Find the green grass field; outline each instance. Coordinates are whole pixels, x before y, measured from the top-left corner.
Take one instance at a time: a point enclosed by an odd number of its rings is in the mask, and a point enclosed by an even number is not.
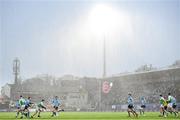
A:
[[[59,115],[61,116],[54,117],[50,117],[51,115],[51,113],[46,112],[42,113],[41,118],[37,118],[37,117],[31,119],[40,120],[72,120],[130,120],[134,119],[145,120],[177,120],[179,119],[180,120],[180,117],[174,117],[174,115],[170,115],[166,118],[160,117],[158,117],[159,113],[157,112],[149,112],[144,116],[140,116],[137,118],[132,117],[130,118],[128,117],[126,112],[64,112]],[[15,114],[17,113],[9,112],[11,113],[5,112],[0,112],[0,120],[18,120],[15,118]],[[25,120],[24,118],[23,120]]]

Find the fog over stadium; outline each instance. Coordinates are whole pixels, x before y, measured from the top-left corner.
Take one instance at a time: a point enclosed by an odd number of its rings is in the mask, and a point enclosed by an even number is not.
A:
[[[70,1],[72,0],[64,1],[19,1],[1,0],[0,5],[1,25],[0,38],[0,76],[1,86],[8,82],[13,83],[12,62],[16,56],[22,61],[21,74],[22,79],[28,78],[40,74],[48,74],[57,76],[61,76],[65,74],[70,74],[78,76],[87,76],[100,77],[102,76],[103,60],[103,45],[102,43],[105,36],[106,42],[107,76],[120,73],[122,72],[133,71],[140,66],[146,64],[151,64],[156,67],[162,67],[167,66],[180,58],[179,50],[180,52],[180,5],[178,0],[167,0],[162,2],[161,0],[153,1],[146,0],[134,2],[132,1],[95,1]],[[98,5],[104,5],[116,15],[112,16],[112,13],[108,13],[113,19],[103,20],[102,18],[98,21],[91,16],[97,16],[99,11],[94,11]]]

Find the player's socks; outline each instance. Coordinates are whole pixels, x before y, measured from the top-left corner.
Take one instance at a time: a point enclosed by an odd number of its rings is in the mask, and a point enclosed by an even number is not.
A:
[[[176,117],[178,116],[178,112],[177,114],[175,110],[174,112],[173,112]]]
[[[131,117],[130,114],[129,110],[128,113],[128,117]]]
[[[53,111],[51,116],[54,117],[55,116],[55,112]]]
[[[165,111],[164,111],[161,113],[162,117],[165,116]]]
[[[19,115],[19,112],[16,113],[16,119]]]
[[[24,116],[27,117],[27,113],[24,113]]]
[[[165,110],[164,109],[165,117],[169,116],[168,115],[168,112]]]
[[[30,112],[27,112],[27,118],[30,118]]]
[[[60,113],[56,112],[56,116],[59,116],[59,114]]]

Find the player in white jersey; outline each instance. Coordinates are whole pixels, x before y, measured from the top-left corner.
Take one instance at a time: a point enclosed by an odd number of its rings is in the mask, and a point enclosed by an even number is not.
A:
[[[44,108],[46,111],[46,108],[44,104],[44,101],[46,100],[42,99],[41,102],[40,101],[37,105],[36,103],[36,112],[30,117],[33,118],[37,113],[38,115],[39,118],[40,116],[40,114],[43,110]]]
[[[173,107],[173,105],[175,102],[176,101],[174,97],[170,95],[172,94],[170,93],[168,93],[168,98],[167,103],[168,101],[168,107],[167,105],[168,109],[167,107],[168,111],[173,112],[176,117],[178,116],[177,112],[176,111]]]

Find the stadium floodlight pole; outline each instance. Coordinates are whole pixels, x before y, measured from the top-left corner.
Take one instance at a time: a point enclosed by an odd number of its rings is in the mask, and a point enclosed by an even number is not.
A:
[[[106,75],[106,43],[105,38],[105,34],[104,32],[103,45],[103,74],[102,78],[104,79],[100,79],[99,82],[99,110],[102,111],[102,80],[105,79]]]
[[[101,105],[102,100],[101,102],[102,97],[101,99],[102,95],[101,97],[102,87],[102,81],[101,83],[102,79],[100,79],[99,82],[99,99],[98,103],[99,101],[98,108],[99,106],[99,111],[101,111],[102,103]]]
[[[105,35],[104,33],[103,46],[103,78],[107,77],[106,76],[106,44]]]
[[[106,69],[106,42],[105,35],[107,35],[107,32],[115,27],[118,22],[116,21],[117,17],[117,15],[116,11],[114,11],[110,5],[106,4],[98,4],[95,6],[94,7],[89,15],[88,19],[89,21],[89,26],[95,33],[99,35],[103,35],[102,44],[102,78],[100,78],[98,83],[99,91],[99,109],[100,111],[102,108],[102,82],[106,77],[107,72]]]
[[[102,111],[102,80],[105,79],[106,75],[106,44],[105,33],[104,31],[103,45],[103,74],[102,79],[99,80],[99,110]]]

